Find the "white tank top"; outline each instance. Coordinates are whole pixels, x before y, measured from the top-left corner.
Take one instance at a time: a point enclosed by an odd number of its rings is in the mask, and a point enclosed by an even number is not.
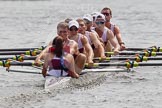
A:
[[[104,32],[103,30],[102,38],[104,42],[107,42],[108,38],[107,40],[107,34],[108,28],[106,27],[104,27]]]
[[[85,35],[88,39],[90,45],[92,45],[92,42],[90,37],[90,33],[91,32],[87,31],[86,30]]]
[[[83,48],[83,43],[82,45],[81,38],[82,34],[77,34],[79,35],[78,42],[78,47],[79,49]]]
[[[52,69],[54,68],[50,69],[47,73],[52,76],[58,77],[63,76],[67,76],[68,74],[69,73],[65,71],[60,69]],[[55,56],[54,56],[53,60],[60,60],[60,58],[59,58]],[[64,62],[65,61],[65,58],[63,57]],[[62,70],[62,74],[61,72]],[[64,63],[64,64],[65,64],[66,63]]]
[[[110,29],[113,33],[114,35],[115,33],[114,28],[115,30],[115,25],[113,24],[111,24]]]

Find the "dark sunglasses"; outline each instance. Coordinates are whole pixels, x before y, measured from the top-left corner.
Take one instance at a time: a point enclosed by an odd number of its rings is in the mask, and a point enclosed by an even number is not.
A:
[[[110,16],[110,13],[101,13],[106,16]]]
[[[103,22],[94,22],[98,25],[103,24],[106,22],[101,21]]]
[[[68,30],[73,31],[78,31],[78,28],[75,27],[75,28],[72,27]]]

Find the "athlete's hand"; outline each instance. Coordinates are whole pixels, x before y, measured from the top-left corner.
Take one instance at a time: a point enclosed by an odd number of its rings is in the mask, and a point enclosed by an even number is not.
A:
[[[126,48],[124,44],[121,44],[120,47],[121,52],[122,51]]]
[[[87,61],[88,65],[89,68],[93,67],[94,62],[92,60],[88,60],[90,61]]]
[[[114,55],[118,55],[119,54],[119,50],[118,49],[114,49]]]
[[[41,60],[38,58],[34,61],[34,64],[37,66],[39,66],[43,64]]]

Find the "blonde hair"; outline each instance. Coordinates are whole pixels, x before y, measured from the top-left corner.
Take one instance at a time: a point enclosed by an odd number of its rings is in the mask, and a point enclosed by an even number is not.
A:
[[[57,26],[57,29],[62,28],[67,28],[68,30],[68,23],[64,22],[60,22]]]

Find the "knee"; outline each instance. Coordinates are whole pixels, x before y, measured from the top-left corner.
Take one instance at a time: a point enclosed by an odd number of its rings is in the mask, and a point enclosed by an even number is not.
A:
[[[82,62],[80,61],[85,62],[86,60],[86,55],[82,53],[78,54],[78,55],[76,59],[77,63],[79,61]]]

